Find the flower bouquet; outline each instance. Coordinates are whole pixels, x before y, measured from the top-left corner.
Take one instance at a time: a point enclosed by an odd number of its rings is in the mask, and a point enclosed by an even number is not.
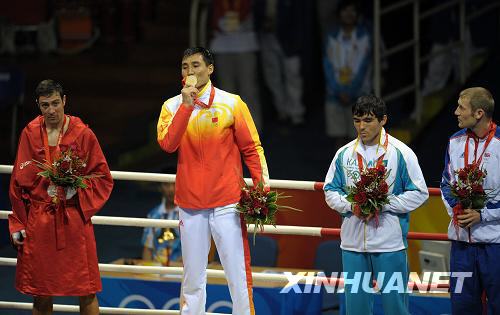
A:
[[[373,216],[378,227],[378,216],[381,210],[382,206],[389,203],[388,194],[389,187],[386,180],[390,172],[388,172],[384,165],[380,164],[372,168],[367,168],[360,173],[360,180],[352,187],[348,187],[348,194],[346,198],[353,206],[353,212],[357,217],[365,219],[371,219]]]
[[[297,211],[303,211],[289,206],[278,205],[277,203],[279,199],[289,198],[291,196],[285,196],[275,191],[271,191],[260,181],[257,186],[250,187],[245,184],[241,190],[241,198],[239,202],[236,206],[237,211],[243,214],[246,224],[254,224],[253,237],[254,243],[255,245],[255,238],[258,228],[262,232],[264,229],[264,225],[276,225],[276,215],[278,211],[285,209]]]
[[[50,179],[51,183],[48,188],[48,193],[54,204],[57,204],[61,198],[61,189],[65,190],[65,199],[69,199],[75,195],[77,188],[87,188],[87,184],[83,181],[86,179],[104,176],[98,174],[84,175],[84,171],[88,157],[83,160],[77,153],[75,145],[67,146],[61,145],[60,147],[61,151],[57,158],[51,163],[45,160],[41,162],[33,159],[33,163],[42,170],[37,175]]]
[[[485,170],[481,169],[478,163],[473,163],[454,171],[457,176],[457,180],[451,185],[451,194],[458,200],[457,204],[453,207],[453,222],[458,234],[458,220],[457,216],[463,214],[465,209],[473,209],[479,211],[485,206],[487,195],[483,187],[484,180],[487,174]]]

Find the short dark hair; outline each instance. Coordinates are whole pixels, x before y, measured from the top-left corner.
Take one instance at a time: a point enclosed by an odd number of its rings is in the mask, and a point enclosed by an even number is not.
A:
[[[203,59],[207,66],[212,65],[214,65],[214,58],[212,54],[209,50],[205,48],[200,46],[195,46],[197,47],[192,47],[185,50],[183,54],[183,58],[181,59],[185,59],[185,58],[199,53],[200,54],[202,55]]]
[[[459,98],[467,98],[471,106],[472,111],[474,112],[478,109],[482,109],[484,111],[487,118],[492,118],[494,111],[494,100],[492,94],[486,89],[482,87],[471,87],[473,88],[468,88],[460,92]]]
[[[59,94],[61,98],[62,99],[64,95],[64,91],[62,85],[59,83],[55,81],[50,79],[47,79],[42,81],[36,86],[35,93],[36,101],[38,104],[39,97],[42,96],[47,96],[45,97],[51,96],[54,92],[59,93]]]
[[[365,95],[359,97],[356,101],[352,107],[352,112],[353,116],[361,116],[373,114],[380,122],[386,114],[387,116],[387,111],[385,103],[382,99],[374,95]]]

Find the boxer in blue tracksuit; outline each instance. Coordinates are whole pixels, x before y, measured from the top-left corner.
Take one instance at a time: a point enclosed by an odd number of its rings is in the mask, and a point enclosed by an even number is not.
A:
[[[494,101],[490,91],[480,87],[464,89],[459,95],[458,106],[455,112],[460,130],[449,139],[448,148],[445,158],[445,164],[441,184],[442,198],[449,214],[452,219],[449,226],[448,235],[452,242],[450,262],[450,272],[472,272],[472,277],[465,278],[461,292],[457,291],[457,277],[451,277],[450,284],[452,307],[453,314],[482,315],[482,309],[481,296],[484,290],[487,296],[489,307],[495,314],[500,314],[500,130],[492,120],[494,109]],[[478,163],[487,173],[483,186],[488,196],[485,206],[481,209],[465,209],[463,214],[457,216],[459,226],[455,227],[453,220],[453,207],[459,202],[451,195],[451,185],[458,179],[454,171],[472,163]]]
[[[339,212],[343,217],[341,229],[341,243],[344,273],[344,279],[355,279],[355,273],[363,272],[363,278],[370,271],[374,279],[379,280],[378,285],[381,290],[384,314],[389,315],[408,315],[408,295],[405,291],[408,280],[407,245],[406,237],[409,229],[409,213],[419,207],[428,197],[428,190],[416,156],[412,150],[403,143],[387,133],[383,127],[387,120],[385,103],[379,98],[371,95],[359,97],[352,109],[354,125],[358,133],[358,137],[338,150],[332,162],[326,177],[324,188],[326,201],[329,206]],[[389,203],[383,206],[377,220],[359,216],[353,212],[352,205],[346,198],[348,187],[354,186],[360,177],[360,169],[374,167],[379,163],[383,163],[387,170],[386,181],[389,187]],[[373,313],[373,294],[362,289],[361,285],[355,290],[356,285],[345,282],[346,310],[348,315],[368,315]],[[393,276],[400,277],[399,289],[390,289]],[[384,272],[385,278],[378,278]]]

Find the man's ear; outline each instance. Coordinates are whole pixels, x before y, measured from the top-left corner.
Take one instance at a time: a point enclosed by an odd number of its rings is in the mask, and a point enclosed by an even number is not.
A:
[[[208,74],[211,75],[213,73],[214,69],[214,65],[212,64],[208,66]]]
[[[387,115],[384,115],[381,121],[380,121],[383,127],[384,125],[385,127],[386,122],[387,124],[387,119],[388,119]]]
[[[62,99],[63,105],[63,107],[65,107],[66,99],[66,95],[64,95]]]
[[[480,120],[485,114],[484,110],[482,109],[477,109],[474,113],[474,117],[475,119]]]

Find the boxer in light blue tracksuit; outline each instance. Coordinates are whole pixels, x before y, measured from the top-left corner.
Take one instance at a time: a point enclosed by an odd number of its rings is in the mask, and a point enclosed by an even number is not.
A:
[[[483,315],[481,297],[484,290],[486,292],[489,308],[493,314],[500,314],[500,129],[492,120],[494,109],[494,101],[490,91],[480,87],[464,89],[460,94],[455,112],[461,130],[450,137],[445,158],[445,166],[441,183],[442,198],[449,214],[452,219],[449,226],[448,235],[452,242],[450,262],[450,272],[472,272],[472,277],[465,278],[461,292],[454,292],[457,287],[457,277],[451,277],[450,285],[453,314]],[[453,223],[453,207],[459,202],[451,195],[451,187],[457,179],[455,171],[470,163],[478,163],[487,173],[483,186],[488,196],[484,209],[465,209],[465,214],[457,216],[459,226],[455,227]]]
[[[385,271],[385,278],[377,284],[381,289],[384,315],[408,315],[408,295],[405,291],[408,279],[407,248],[406,236],[409,228],[409,213],[424,203],[428,197],[428,190],[416,156],[412,150],[399,140],[387,134],[383,127],[387,120],[385,103],[375,96],[361,96],[352,107],[354,125],[358,133],[358,137],[338,150],[331,164],[325,180],[324,190],[327,204],[343,216],[341,231],[341,244],[345,279],[354,279],[354,272],[371,272],[375,280],[380,273]],[[378,226],[375,219],[359,217],[354,214],[351,203],[346,200],[347,188],[353,186],[360,178],[360,168],[375,167],[379,163],[383,163],[389,174],[386,181],[389,186],[389,204],[382,207],[378,220]],[[346,307],[347,315],[372,314],[373,304],[373,294],[360,289],[355,292],[353,284],[345,284]],[[384,292],[393,275],[400,277],[399,290],[388,290]]]

